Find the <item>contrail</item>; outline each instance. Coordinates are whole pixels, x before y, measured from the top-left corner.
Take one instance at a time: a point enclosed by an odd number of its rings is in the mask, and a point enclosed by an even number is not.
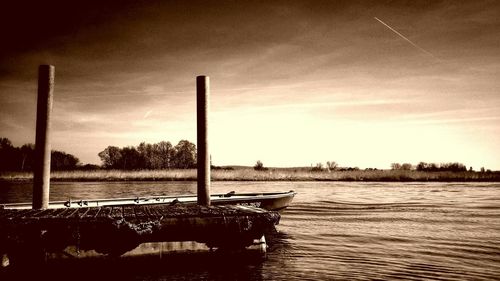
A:
[[[422,48],[413,42],[403,35],[381,20],[376,17],[373,18],[388,28],[399,36],[405,40],[413,46],[423,52],[437,59],[433,54]]]
[[[150,110],[148,111],[147,111],[143,117],[143,119],[146,119],[153,111],[154,110]]]

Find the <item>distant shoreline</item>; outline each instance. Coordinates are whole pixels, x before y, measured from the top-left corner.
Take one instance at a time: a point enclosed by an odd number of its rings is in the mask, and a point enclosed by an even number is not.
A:
[[[346,181],[381,182],[500,182],[500,172],[429,172],[410,170],[368,170],[346,171],[311,171],[289,168],[273,168],[263,171],[257,171],[251,168],[241,168],[232,170],[216,169],[212,170],[212,181]],[[98,181],[196,181],[196,169],[178,169],[174,170],[145,170],[135,171],[113,170],[101,170],[85,171],[81,170],[71,171],[55,171],[51,173],[51,181],[59,182],[68,181],[80,181],[85,182]],[[32,182],[32,173],[26,172],[5,172],[0,174],[0,181],[7,182]]]

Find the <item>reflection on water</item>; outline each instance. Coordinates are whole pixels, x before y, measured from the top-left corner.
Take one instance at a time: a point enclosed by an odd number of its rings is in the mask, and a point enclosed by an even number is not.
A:
[[[110,259],[59,260],[34,268],[25,269],[9,268],[0,274],[1,280],[51,280],[118,280],[122,281],[129,280],[270,280],[263,275],[263,265],[265,261],[262,256],[251,253],[245,253],[233,254],[213,252],[201,252],[199,253],[175,253],[161,258],[148,256],[130,258]]]
[[[369,183],[347,182],[213,182],[212,192],[227,192],[233,190],[245,192],[281,191],[296,190],[298,194],[291,205],[285,212],[278,227],[279,233],[268,239],[269,249],[266,259],[211,254],[179,255],[153,260],[122,260],[99,262],[90,266],[111,274],[119,274],[122,280],[189,280],[193,279],[224,280],[279,280],[372,279],[389,280],[393,279],[486,280],[497,280],[500,275],[500,183]],[[113,182],[109,183],[51,183],[51,200],[87,199],[175,194],[195,194],[196,182]],[[31,184],[4,184],[0,186],[0,202],[31,202]],[[82,265],[73,270],[82,271]],[[83,270],[89,274],[97,271]]]

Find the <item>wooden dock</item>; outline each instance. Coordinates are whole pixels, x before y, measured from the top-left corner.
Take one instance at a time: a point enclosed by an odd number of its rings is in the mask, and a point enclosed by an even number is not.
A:
[[[197,205],[180,205],[179,200],[161,204],[139,204],[139,198],[136,205],[124,204],[109,206],[84,206],[86,201],[81,201],[82,205],[73,207],[69,201],[65,208],[50,208],[49,200],[50,174],[50,126],[54,86],[55,68],[51,65],[39,65],[39,72],[36,133],[33,201],[29,209],[18,209],[0,208],[0,250],[1,266],[5,267],[12,263],[16,264],[25,262],[29,264],[45,261],[49,253],[63,252],[69,248],[76,249],[77,256],[81,251],[91,251],[113,257],[119,257],[145,243],[193,241],[206,244],[209,248],[230,249],[241,249],[252,245],[255,240],[265,241],[264,234],[275,230],[280,218],[279,213],[249,206],[229,205],[211,206],[210,187],[210,157],[208,141],[209,87],[209,76],[198,76],[196,80],[197,98],[197,162],[198,168]],[[287,204],[293,197],[293,192],[283,200]]]
[[[153,242],[194,241],[206,244],[209,248],[230,249],[242,249],[253,244],[253,240],[258,240],[266,233],[274,230],[280,219],[279,213],[248,206],[231,205],[227,206],[170,205],[140,205],[136,206],[109,206],[85,208],[46,209],[40,210],[28,209],[22,210],[8,209],[0,210],[0,256],[6,256],[11,261],[41,259],[49,253],[59,252],[68,247],[76,247],[77,251],[93,251],[110,256],[119,256],[143,243]]]

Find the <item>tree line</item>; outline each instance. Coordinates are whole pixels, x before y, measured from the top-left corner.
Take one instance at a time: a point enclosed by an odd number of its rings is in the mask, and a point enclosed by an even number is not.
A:
[[[54,150],[51,153],[51,170],[100,169],[98,168],[113,169],[134,170],[177,169],[187,169],[196,167],[197,152],[196,145],[186,140],[181,140],[178,144],[174,146],[168,141],[163,141],[152,144],[142,142],[137,146],[128,146],[120,148],[115,146],[109,146],[97,154],[102,162],[102,166],[88,164],[83,166],[76,156],[60,151]],[[14,147],[9,139],[0,137],[0,171],[33,171],[35,154],[35,148],[34,144],[25,144],[20,147]],[[413,170],[429,172],[438,172],[442,171],[457,172],[464,172],[468,170],[464,164],[456,162],[436,164],[436,163],[419,162],[416,166],[409,163],[391,163],[391,170]],[[318,162],[314,168],[311,164],[311,171],[344,171],[359,170],[359,168],[345,168],[341,167],[334,161],[329,161],[324,165]],[[253,169],[263,171],[268,170],[260,160],[256,162]],[[479,172],[491,172],[483,167]],[[473,171],[471,166],[468,171]]]
[[[8,138],[0,138],[0,171],[33,171],[35,155],[35,144],[25,144],[20,147],[14,147]],[[53,150],[51,153],[51,170],[75,170],[79,165],[79,159],[72,155],[61,151]]]
[[[461,163],[455,162],[436,164],[438,163],[431,163],[421,162],[414,166],[408,163],[398,164],[400,163],[391,163],[391,170],[413,170],[429,172],[438,172],[442,171],[457,172],[464,172],[468,170],[465,165]],[[469,171],[473,171],[472,167],[470,167]]]
[[[163,141],[153,144],[143,142],[136,146],[129,146],[120,148],[115,146],[109,146],[97,154],[101,159],[103,168],[110,169],[137,170],[147,169],[151,170],[158,169],[186,169],[196,167],[197,152],[196,145],[186,140],[181,140],[178,144],[174,146],[168,141]]]
[[[409,163],[392,163],[390,166],[392,170],[403,170],[408,171],[412,170],[428,172],[466,172],[464,171],[474,172],[471,166],[468,171],[464,164],[456,162],[444,163],[437,164],[433,163],[420,162],[416,166]],[[329,171],[357,171],[361,170],[357,167],[339,167],[338,163],[334,161],[327,161],[325,166],[323,163],[319,162],[314,166],[311,164],[309,170],[314,172]],[[268,170],[259,159],[253,167],[255,171],[264,171]],[[491,170],[486,170],[483,166],[480,170],[481,173],[487,172],[491,172]],[[379,170],[376,168],[366,168],[365,171],[374,171]]]

